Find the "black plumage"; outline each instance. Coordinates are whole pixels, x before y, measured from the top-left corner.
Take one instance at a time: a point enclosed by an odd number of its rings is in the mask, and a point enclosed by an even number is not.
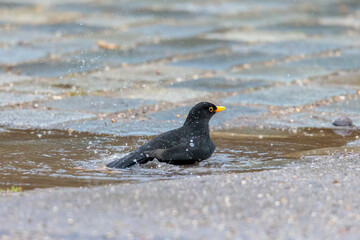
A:
[[[116,160],[108,164],[107,166],[113,168],[129,168],[137,163],[142,164],[152,160],[155,158],[162,162],[174,164],[192,164],[197,161],[201,161],[210,157],[216,148],[210,137],[209,132],[209,121],[213,115],[217,112],[225,110],[225,107],[217,106],[208,102],[202,102],[197,104],[191,109],[183,126],[177,129],[169,131],[159,135],[121,159]]]

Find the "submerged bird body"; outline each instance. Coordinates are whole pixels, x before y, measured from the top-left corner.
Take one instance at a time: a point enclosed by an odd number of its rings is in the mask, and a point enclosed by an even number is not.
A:
[[[159,135],[144,145],[135,150],[126,156],[110,163],[106,166],[116,168],[128,168],[138,163],[142,164],[152,160],[155,158],[162,162],[174,164],[191,164],[209,158],[215,150],[215,146],[210,138],[209,131],[209,120],[215,113],[226,109],[223,107],[217,107],[213,104],[206,102],[201,102],[194,106],[191,110],[183,126],[179,128]]]

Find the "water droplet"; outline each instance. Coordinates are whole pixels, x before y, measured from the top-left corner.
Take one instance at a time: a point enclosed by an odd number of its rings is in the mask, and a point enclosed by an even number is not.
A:
[[[196,145],[193,143],[188,144],[192,147],[194,147]]]

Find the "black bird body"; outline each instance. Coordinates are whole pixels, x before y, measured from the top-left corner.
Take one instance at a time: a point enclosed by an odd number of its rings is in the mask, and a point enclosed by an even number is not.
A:
[[[174,164],[192,164],[197,161],[201,161],[210,157],[215,149],[215,145],[210,138],[209,131],[209,120],[216,112],[224,110],[226,107],[217,107],[213,104],[205,102],[201,102],[194,106],[191,110],[183,126],[177,129],[169,131],[159,135],[121,159],[116,160],[108,164],[107,167],[120,168],[128,168],[138,163],[142,164],[152,160],[155,158],[162,162]]]

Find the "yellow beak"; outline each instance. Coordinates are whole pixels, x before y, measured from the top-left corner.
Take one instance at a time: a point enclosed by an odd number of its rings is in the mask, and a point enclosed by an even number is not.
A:
[[[221,106],[217,106],[215,112],[217,112],[224,111],[226,108],[227,107]]]

